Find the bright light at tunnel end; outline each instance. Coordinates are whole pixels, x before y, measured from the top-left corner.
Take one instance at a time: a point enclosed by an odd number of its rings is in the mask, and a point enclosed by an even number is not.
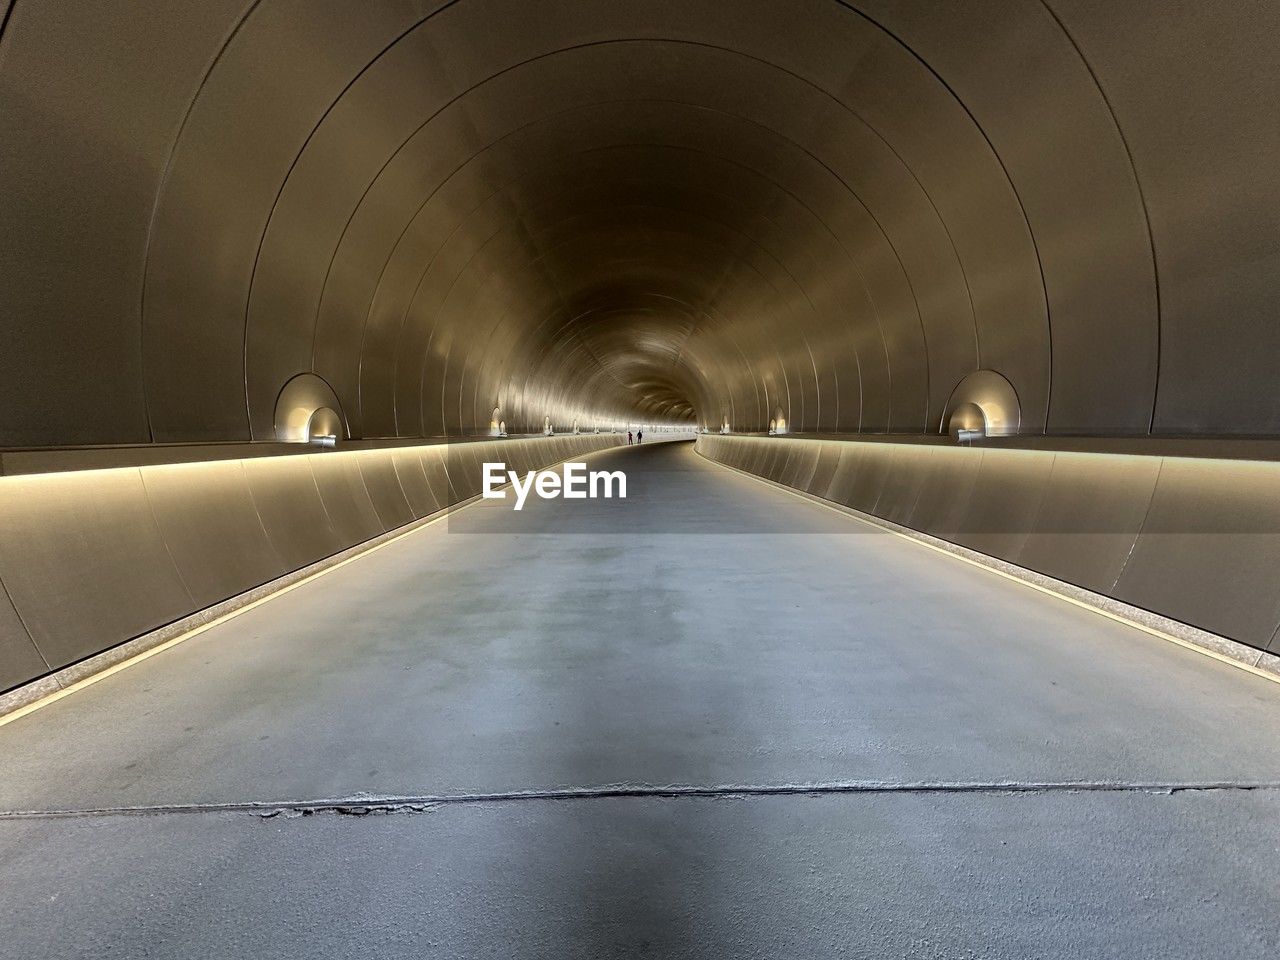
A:
[[[568,500],[603,499],[625,499],[627,495],[627,479],[624,471],[588,471],[585,462],[565,462],[560,473],[553,469],[528,471],[522,478],[518,470],[509,470],[504,462],[484,462],[483,467],[483,499],[506,499],[506,487],[508,483],[514,492],[513,510],[521,512],[531,491],[544,500],[562,498]]]

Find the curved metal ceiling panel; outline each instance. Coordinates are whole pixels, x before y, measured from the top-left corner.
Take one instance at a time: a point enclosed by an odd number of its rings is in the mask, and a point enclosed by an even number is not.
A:
[[[0,109],[7,255],[0,267],[0,308],[10,329],[0,356],[0,445],[273,438],[279,391],[298,374],[315,373],[333,387],[353,436],[459,435],[486,431],[495,406],[513,433],[582,421],[669,417],[760,430],[780,411],[796,432],[936,431],[954,386],[977,369],[995,370],[1014,386],[1027,433],[1280,433],[1273,381],[1277,182],[1270,160],[1280,149],[1270,111],[1280,89],[1275,5],[1015,0],[838,0],[635,2],[224,0],[188,9],[62,10],[19,1],[0,40]]]

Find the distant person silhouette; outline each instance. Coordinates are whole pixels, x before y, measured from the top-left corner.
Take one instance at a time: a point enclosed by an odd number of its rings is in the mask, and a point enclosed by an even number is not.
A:
[[[636,440],[637,444],[642,442],[643,435],[642,431],[637,431],[636,436]]]
[[[631,445],[633,442],[633,433],[629,430],[627,435],[628,439],[628,445]]]

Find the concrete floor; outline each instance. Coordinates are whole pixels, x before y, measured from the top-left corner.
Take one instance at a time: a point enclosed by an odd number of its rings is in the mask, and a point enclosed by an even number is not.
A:
[[[590,461],[629,473],[627,501],[531,501],[519,515],[495,501],[471,507],[0,730],[0,850],[0,957],[956,957],[1275,957],[1279,951],[1280,791],[1246,787],[1280,780],[1280,687],[706,463],[681,444],[614,450]]]

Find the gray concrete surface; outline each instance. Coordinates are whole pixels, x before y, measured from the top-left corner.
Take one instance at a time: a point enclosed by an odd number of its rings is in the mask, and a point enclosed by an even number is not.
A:
[[[531,502],[520,515],[499,503],[476,505],[0,730],[0,957],[471,956],[1264,957],[1276,954],[1280,791],[1250,785],[1280,782],[1280,687],[818,507],[702,460],[685,444],[622,449],[592,459],[629,472],[627,501]],[[356,814],[386,797],[446,798],[423,809],[360,816],[302,810],[325,798],[371,797],[348,804]],[[474,794],[567,790],[571,797],[456,800]],[[662,787],[685,784],[716,796],[659,796]],[[787,785],[815,785],[814,794],[768,795]],[[264,810],[218,808],[262,801]]]

